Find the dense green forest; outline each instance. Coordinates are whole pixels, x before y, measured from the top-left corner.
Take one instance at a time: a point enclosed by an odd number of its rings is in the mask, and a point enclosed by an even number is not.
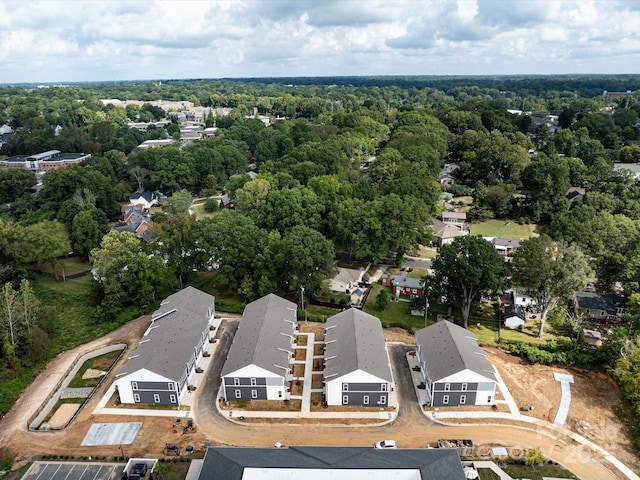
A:
[[[295,297],[303,286],[311,298],[321,298],[337,251],[349,256],[402,264],[404,256],[433,241],[429,220],[443,211],[443,192],[472,198],[469,220],[495,219],[542,226],[543,236],[526,246],[546,269],[534,279],[527,258],[513,259],[518,268],[514,275],[474,241],[443,250],[433,267],[451,269],[462,251],[494,267],[479,289],[496,292],[517,283],[534,290],[550,271],[567,288],[542,291],[556,296],[549,306],[565,309],[569,289],[588,280],[600,289],[622,288],[630,300],[629,324],[597,349],[581,350],[572,363],[592,368],[613,369],[630,406],[640,417],[640,377],[633,371],[640,366],[640,341],[637,336],[640,308],[640,184],[632,173],[614,168],[615,161],[633,165],[640,161],[640,76],[487,77],[343,77],[100,83],[50,87],[14,86],[0,87],[0,125],[8,124],[14,132],[3,136],[0,157],[51,151],[91,153],[83,164],[46,172],[34,194],[39,179],[29,171],[0,168],[0,280],[4,285],[0,304],[2,373],[31,369],[56,350],[47,343],[57,330],[49,324],[43,286],[34,276],[33,265],[48,265],[56,277],[62,275],[61,259],[70,252],[90,258],[96,280],[90,279],[92,296],[81,300],[93,309],[91,323],[111,328],[134,312],[150,310],[168,290],[190,283],[195,271],[215,262],[218,282],[249,301],[270,292]],[[211,109],[201,123],[218,128],[215,137],[161,148],[137,149],[144,140],[180,138],[180,125],[175,121],[141,132],[128,123],[165,119],[167,112],[152,103],[117,106],[100,99],[188,102]],[[169,195],[168,208],[153,215],[153,240],[146,245],[132,235],[109,230],[120,219],[122,203],[140,187]],[[212,197],[225,192],[236,208],[221,210],[216,200],[207,208],[215,214],[199,220],[188,214],[190,196]],[[459,298],[451,293],[464,314],[480,297]],[[443,165],[455,164],[452,182],[440,183]],[[584,189],[584,195],[569,201],[566,194],[572,186]],[[434,292],[453,279],[438,274]],[[465,276],[473,273],[474,265],[466,265]],[[631,93],[604,96],[603,91]]]

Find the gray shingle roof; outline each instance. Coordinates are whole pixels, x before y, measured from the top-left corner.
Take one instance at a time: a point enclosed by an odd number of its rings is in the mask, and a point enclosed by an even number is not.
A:
[[[247,366],[252,365],[258,366],[279,375],[283,375],[285,371],[281,367],[286,367],[290,364],[287,352],[293,352],[290,342],[290,336],[293,330],[292,324],[297,322],[297,304],[272,294],[270,294],[250,303],[246,306],[236,334],[230,349],[224,366],[221,375],[225,376]]]
[[[611,292],[604,293],[584,292],[575,292],[574,295],[578,308],[593,310],[597,310],[606,311],[608,315],[618,315],[618,309],[627,309],[627,302],[625,296]]]
[[[423,280],[420,278],[408,277],[407,273],[403,272],[403,273],[397,275],[393,277],[392,284],[395,286],[407,288],[423,289],[424,287]]]
[[[416,342],[420,347],[421,354],[426,364],[426,368],[429,378],[433,381],[437,381],[464,370],[468,369],[495,381],[493,369],[485,357],[483,349],[478,346],[476,336],[471,332],[450,322],[444,320],[415,332]]]
[[[358,309],[351,308],[327,319],[325,339],[326,347],[325,353],[326,365],[324,371],[325,379],[339,377],[357,370],[361,370],[391,383],[392,376],[384,341],[383,330],[379,319]]]
[[[353,470],[419,470],[421,478],[425,480],[462,480],[466,477],[456,449],[394,449],[383,450],[370,447],[301,447],[271,448],[211,447],[207,449],[198,480],[241,480],[245,468],[269,469],[274,468],[300,469]],[[355,471],[353,478],[362,478]],[[300,478],[304,478],[304,472],[300,472]]]
[[[152,316],[152,324],[147,334],[142,338],[138,347],[129,357],[128,362],[118,371],[118,376],[129,374],[144,368],[178,382],[203,333],[208,327],[209,317],[214,311],[214,297],[193,287],[188,287],[166,298]]]

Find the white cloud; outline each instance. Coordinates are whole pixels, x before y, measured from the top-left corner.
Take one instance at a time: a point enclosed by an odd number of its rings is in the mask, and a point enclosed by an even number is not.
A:
[[[540,0],[332,0],[240,0],[194,1],[146,0],[112,1],[25,1],[0,1],[0,82],[28,82],[197,77],[400,74],[595,73],[637,73],[640,56],[640,37],[636,31],[640,21],[640,1],[592,0],[573,1]]]

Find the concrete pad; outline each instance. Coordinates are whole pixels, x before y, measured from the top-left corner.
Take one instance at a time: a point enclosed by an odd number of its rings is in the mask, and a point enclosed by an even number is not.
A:
[[[142,422],[132,422],[130,423],[110,423],[92,424],[81,444],[83,446],[110,445],[128,445],[133,443],[138,432],[142,425]]]
[[[569,410],[571,399],[570,384],[575,382],[572,375],[558,373],[554,373],[554,379],[560,382],[561,388],[561,393],[560,404],[553,423],[560,426],[563,426],[566,420]]]

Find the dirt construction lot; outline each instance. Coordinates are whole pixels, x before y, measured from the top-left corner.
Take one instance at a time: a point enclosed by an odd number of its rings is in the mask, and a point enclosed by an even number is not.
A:
[[[296,420],[290,418],[292,425],[247,423],[243,424],[229,421],[215,412],[193,411],[197,427],[195,432],[185,434],[172,417],[145,417],[91,414],[102,393],[93,397],[71,426],[62,432],[34,433],[26,431],[26,420],[49,392],[43,393],[48,383],[51,390],[70,362],[78,354],[78,349],[57,357],[20,398],[13,410],[0,421],[0,446],[5,446],[25,459],[42,454],[58,454],[120,456],[120,446],[80,447],[82,440],[93,423],[144,422],[133,445],[123,446],[125,456],[162,455],[165,442],[181,446],[192,445],[201,450],[206,442],[216,445],[268,446],[279,440],[287,445],[371,445],[382,438],[395,438],[401,447],[422,447],[438,438],[473,438],[477,445],[540,445],[549,457],[578,471],[581,466],[580,476],[585,479],[622,478],[602,472],[603,461],[587,451],[576,458],[577,449],[574,442],[538,435],[533,431],[502,425],[443,426],[431,422],[421,413],[417,402],[410,401],[413,391],[404,392],[406,402],[401,407],[396,421],[383,426],[351,425],[295,425]],[[622,426],[613,413],[612,406],[620,400],[617,386],[607,377],[589,372],[523,364],[518,358],[496,349],[487,349],[488,358],[499,370],[518,405],[534,406],[531,415],[553,422],[560,397],[560,385],[553,378],[554,371],[574,375],[575,383],[571,386],[572,400],[566,425],[606,449],[634,471],[640,472],[640,460],[632,453]],[[148,324],[147,318],[135,321],[105,337],[92,342],[91,349],[122,340],[135,344]],[[401,359],[413,343],[413,337],[400,329],[386,329],[386,341],[410,346],[389,346],[394,353],[394,375],[406,374]],[[212,374],[195,394],[209,406],[216,375]],[[322,331],[323,324],[300,324],[300,331]],[[105,391],[108,381],[99,388]],[[110,374],[115,375],[118,364]]]
[[[632,468],[636,472],[640,472],[640,459],[634,454],[622,423],[617,419],[612,407],[621,401],[620,391],[612,378],[606,375],[583,370],[540,365],[530,365],[519,358],[498,349],[488,348],[486,351],[489,362],[497,367],[517,405],[535,407],[526,414],[553,423],[561,397],[560,383],[554,380],[553,373],[562,373],[572,375],[575,383],[571,385],[571,402],[565,426],[607,450]]]

